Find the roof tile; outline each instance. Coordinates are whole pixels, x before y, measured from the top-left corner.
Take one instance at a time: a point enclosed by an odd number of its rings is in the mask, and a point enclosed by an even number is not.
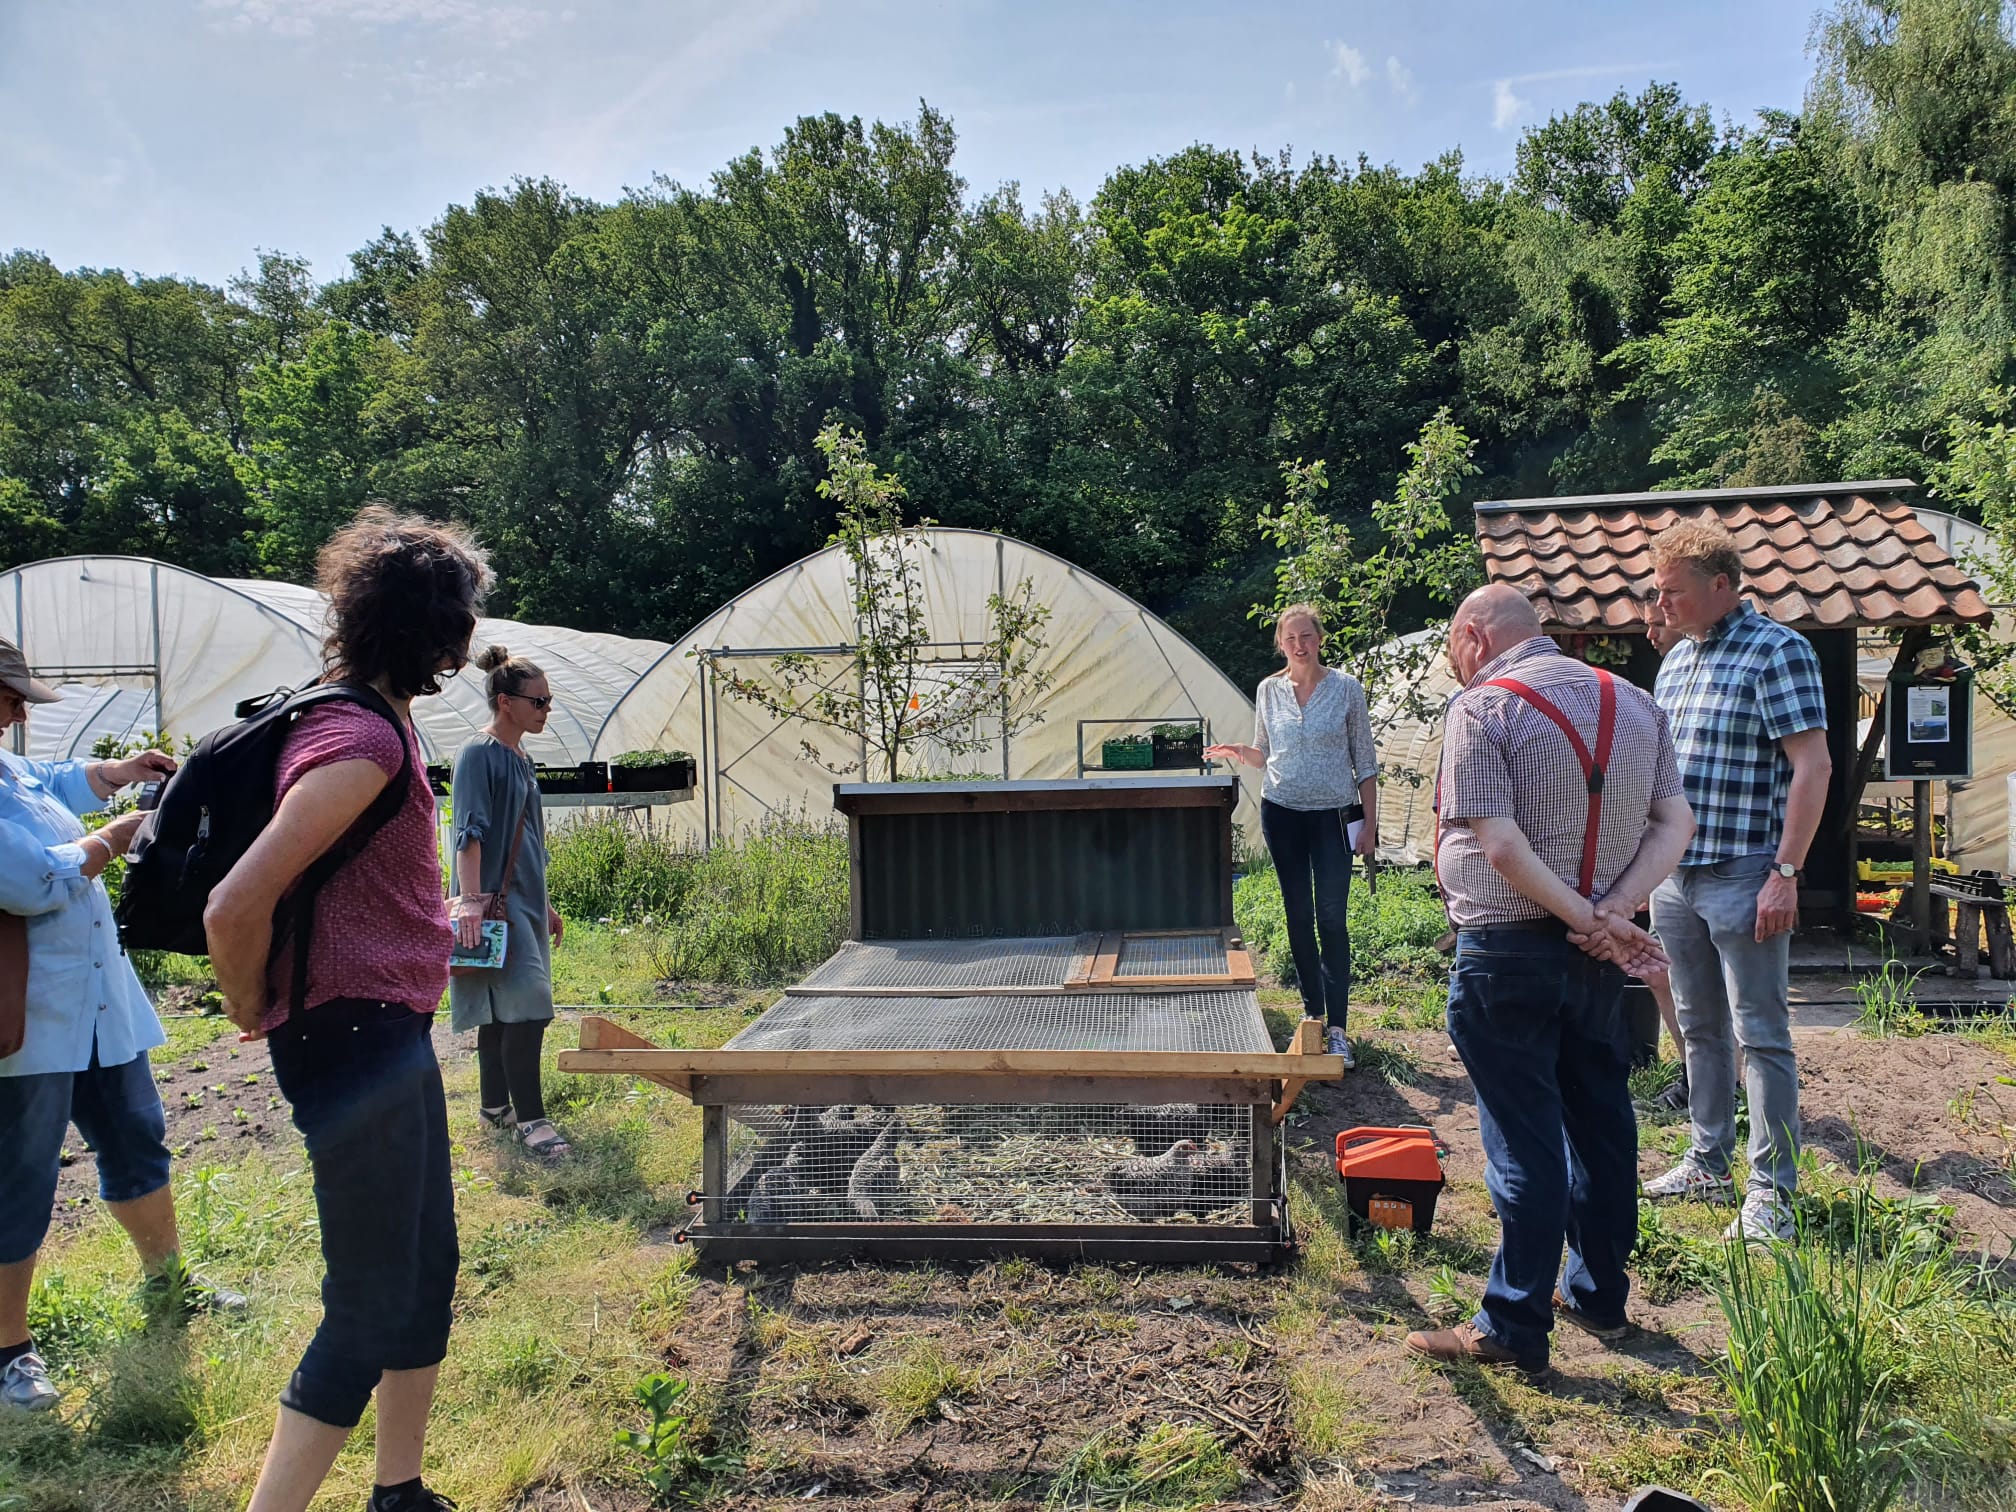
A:
[[[1494,508],[1476,517],[1479,542],[1490,579],[1512,583],[1531,595],[1549,624],[1572,630],[1632,630],[1639,625],[1637,599],[1652,575],[1651,541],[1679,520],[1712,515],[1733,532],[1744,559],[1746,593],[1770,616],[1805,629],[1954,622],[1984,623],[1993,616],[1977,585],[1939,544],[1901,495],[1846,486],[1824,496],[1776,497],[1766,488],[1753,497],[1659,503],[1589,500],[1559,511],[1538,500],[1524,506]]]

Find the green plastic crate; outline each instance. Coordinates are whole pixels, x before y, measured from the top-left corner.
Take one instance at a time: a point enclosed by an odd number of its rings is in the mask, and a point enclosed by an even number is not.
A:
[[[1116,739],[1104,741],[1101,748],[1102,767],[1109,770],[1150,770],[1153,762],[1153,747],[1151,742],[1144,740],[1137,742]]]

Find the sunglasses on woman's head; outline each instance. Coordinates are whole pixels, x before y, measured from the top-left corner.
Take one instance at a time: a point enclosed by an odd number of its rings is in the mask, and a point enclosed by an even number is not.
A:
[[[517,693],[505,693],[500,696],[519,699],[530,704],[537,710],[544,711],[551,706],[553,699],[551,695],[541,696],[534,696]]]

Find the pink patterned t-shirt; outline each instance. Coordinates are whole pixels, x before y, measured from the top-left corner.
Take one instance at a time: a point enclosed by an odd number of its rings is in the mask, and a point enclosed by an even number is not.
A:
[[[452,932],[447,919],[437,842],[436,805],[410,723],[403,734],[412,755],[405,802],[356,857],[335,872],[316,898],[305,1003],[310,1008],[338,999],[364,999],[403,1003],[418,1013],[435,1012],[448,985]],[[348,760],[370,759],[395,781],[401,765],[400,737],[380,714],[355,704],[331,703],[304,714],[287,738],[276,775],[276,805],[308,771]],[[270,1031],[289,1015],[294,952],[290,930],[287,939],[277,938],[267,974],[269,1004],[261,1026]]]

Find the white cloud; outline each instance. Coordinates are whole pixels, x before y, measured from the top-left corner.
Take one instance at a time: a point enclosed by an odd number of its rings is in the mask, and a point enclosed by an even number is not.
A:
[[[1394,93],[1411,104],[1417,97],[1413,73],[1395,56],[1389,55],[1385,62],[1385,69],[1389,83]]]
[[[1297,87],[1294,81],[1290,80],[1285,84],[1284,91],[1284,96],[1287,101],[1293,102],[1297,97]]]
[[[1333,76],[1345,78],[1353,88],[1362,86],[1371,76],[1371,70],[1362,51],[1341,42],[1331,44],[1334,58]]]
[[[1670,63],[1654,62],[1650,63],[1610,63],[1586,65],[1527,73],[1511,76],[1502,82],[1509,84],[1548,82],[1599,77],[1643,74],[1648,75],[1672,67]]]
[[[1672,65],[1661,62],[1646,63],[1609,63],[1585,65],[1519,74],[1496,80],[1493,86],[1493,123],[1496,130],[1505,131],[1520,123],[1531,109],[1531,102],[1516,93],[1513,86],[1594,78],[1612,78],[1620,81],[1632,76],[1647,77]]]

